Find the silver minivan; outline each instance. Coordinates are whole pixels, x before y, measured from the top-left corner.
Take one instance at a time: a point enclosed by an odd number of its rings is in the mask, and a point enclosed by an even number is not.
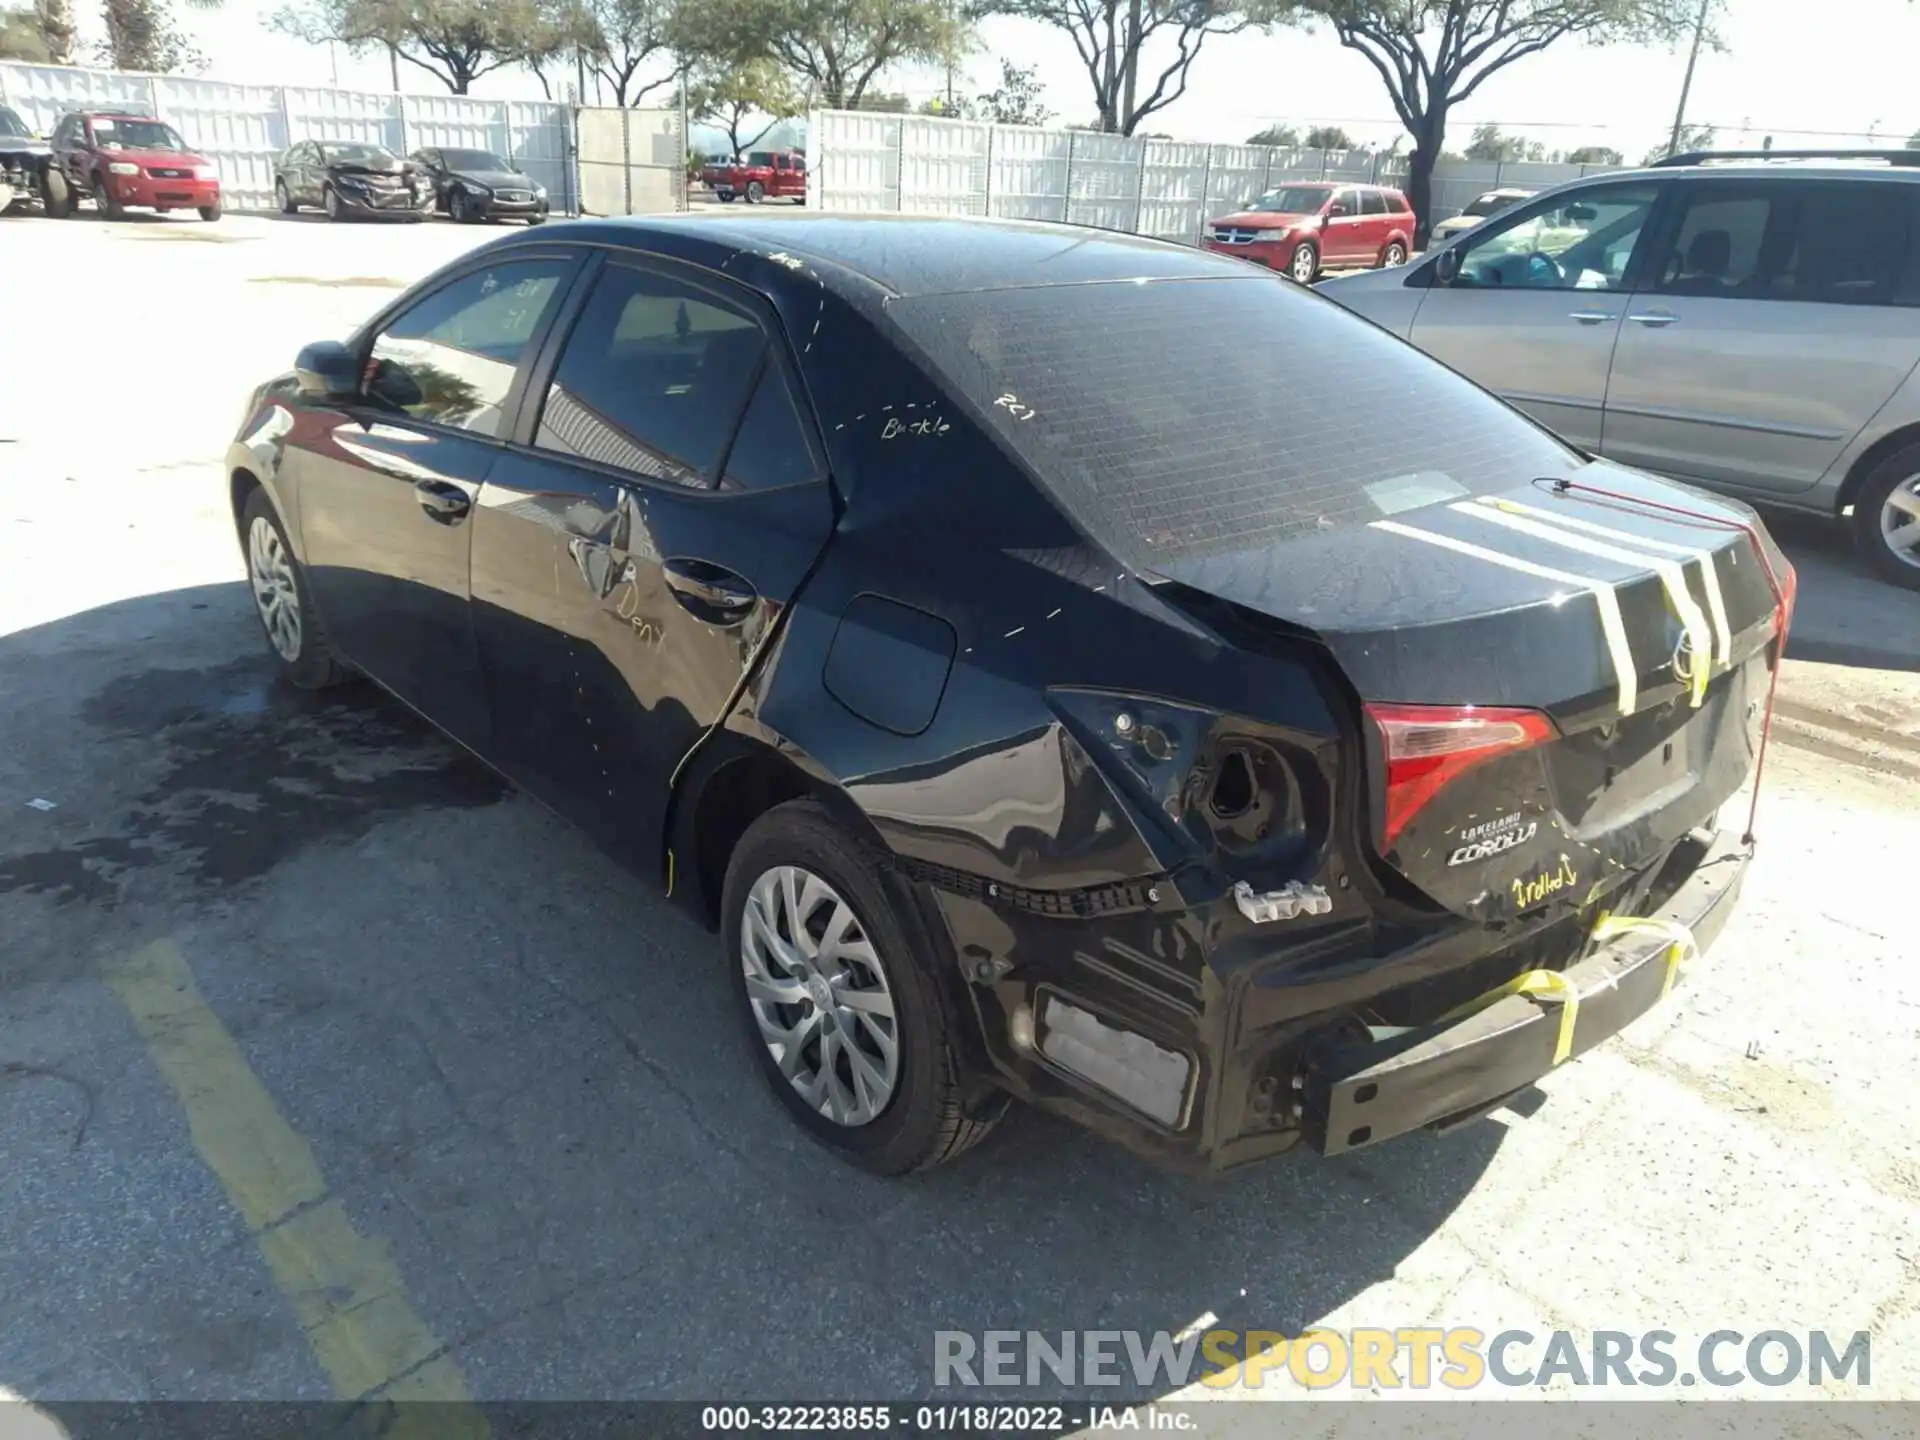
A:
[[[1865,561],[1890,582],[1920,590],[1920,152],[1805,154],[1682,155],[1652,168],[1590,176],[1544,191],[1404,267],[1326,280],[1319,291],[1405,338],[1527,411],[1581,449],[1751,501],[1847,517]]]

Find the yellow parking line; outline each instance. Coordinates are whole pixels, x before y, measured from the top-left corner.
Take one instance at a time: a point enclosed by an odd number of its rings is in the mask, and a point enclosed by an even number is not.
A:
[[[261,1255],[296,1315],[338,1398],[355,1401],[380,1390],[382,1399],[454,1402],[424,1411],[401,1410],[388,1434],[420,1433],[480,1440],[489,1433],[480,1412],[472,1407],[460,1369],[408,1302],[402,1278],[380,1242],[358,1235],[339,1200],[331,1198],[310,1146],[284,1119],[234,1041],[201,997],[184,957],[170,941],[158,941],[105,967],[104,978],[128,1011],[162,1074],[182,1102],[196,1149],[254,1233]]]

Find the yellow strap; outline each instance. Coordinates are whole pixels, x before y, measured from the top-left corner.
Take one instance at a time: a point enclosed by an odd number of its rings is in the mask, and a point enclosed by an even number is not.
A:
[[[1511,995],[1520,994],[1547,1003],[1559,1003],[1562,1007],[1553,1060],[1556,1066],[1570,1057],[1577,1020],[1579,997],[1577,989],[1561,971],[1531,970],[1459,1007],[1442,1017],[1442,1024],[1473,1014]]]
[[[1627,934],[1650,934],[1668,941],[1665,957],[1666,966],[1661,993],[1663,999],[1669,994],[1681,965],[1697,959],[1700,953],[1698,943],[1690,928],[1678,921],[1641,917],[1621,917],[1602,915],[1592,931],[1594,941],[1603,941]]]

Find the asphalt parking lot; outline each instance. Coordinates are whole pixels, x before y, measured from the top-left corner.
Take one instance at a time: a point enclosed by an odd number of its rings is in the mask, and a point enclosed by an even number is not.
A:
[[[243,582],[220,461],[248,388],[491,230],[226,221],[13,218],[0,228],[0,1009],[0,1389],[31,1400],[285,1398],[905,1398],[930,1392],[934,1331],[1461,1326],[1485,1329],[1872,1333],[1872,1377],[1784,1389],[1750,1379],[1687,1397],[1920,1399],[1920,989],[1909,900],[1920,841],[1920,597],[1867,580],[1828,526],[1788,519],[1777,528],[1801,573],[1801,614],[1760,815],[1761,846],[1739,915],[1667,1007],[1541,1085],[1535,1101],[1455,1134],[1201,1183],[1161,1175],[1059,1122],[1021,1113],[954,1167],[903,1183],[853,1173],[801,1139],[751,1072],[714,938],[377,693],[356,687],[315,699],[276,685]]]

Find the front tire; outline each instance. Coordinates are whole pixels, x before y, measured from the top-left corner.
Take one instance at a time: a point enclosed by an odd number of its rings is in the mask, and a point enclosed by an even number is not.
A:
[[[996,1097],[983,1113],[967,1113],[967,1076],[953,1038],[950,1017],[929,958],[915,943],[910,896],[872,848],[842,826],[816,801],[804,798],[770,809],[745,832],[728,865],[722,903],[728,966],[751,1048],[773,1092],[801,1127],[837,1155],[880,1175],[903,1175],[949,1161],[985,1136],[1005,1110],[1005,1097]]]
[[[49,218],[68,218],[73,215],[75,208],[73,193],[67,178],[59,169],[50,166],[42,172],[41,182],[43,207]]]
[[[339,685],[352,678],[354,672],[336,653],[311,598],[307,580],[266,491],[255,488],[246,501],[239,518],[250,588],[257,613],[281,674],[298,689],[319,690]]]
[[[322,188],[322,203],[327,219],[331,223],[339,223],[344,221],[346,217],[342,203],[337,192],[330,185]]]
[[[197,207],[199,216],[204,222],[218,222],[222,217],[223,211],[220,203]]]
[[[456,223],[465,224],[472,223],[474,218],[470,200],[464,191],[454,190],[449,198],[449,211],[451,219]]]
[[[1920,443],[1906,447],[1885,459],[1871,472],[1853,501],[1854,540],[1862,558],[1880,579],[1903,588],[1920,591]]]
[[[1312,241],[1303,241],[1295,249],[1289,263],[1289,274],[1298,283],[1303,285],[1310,284],[1319,273],[1319,252]]]
[[[749,181],[745,191],[745,197],[748,204],[755,205],[761,203],[764,198],[765,192],[764,185],[758,181]]]
[[[97,211],[104,218],[110,220],[119,220],[125,218],[125,209],[111,193],[104,175],[97,172],[93,178],[92,186]]]
[[[275,181],[275,194],[280,212],[284,215],[295,215],[299,208],[283,178]]]

